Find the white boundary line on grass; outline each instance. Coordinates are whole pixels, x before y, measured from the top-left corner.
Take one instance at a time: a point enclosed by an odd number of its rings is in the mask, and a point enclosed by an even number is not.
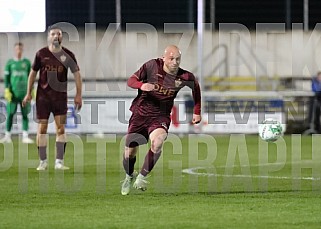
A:
[[[183,173],[191,175],[206,176],[225,177],[245,178],[252,178],[271,179],[290,180],[321,180],[321,178],[309,177],[297,177],[279,176],[269,176],[251,175],[235,174],[229,175],[231,174],[223,174],[205,173],[194,171],[197,170],[210,168],[208,167],[193,167],[195,168],[191,168],[183,169],[182,171]]]
[[[235,164],[231,166],[222,165],[220,166],[215,166],[215,168],[230,168],[241,167],[239,168],[248,167],[257,167],[274,166],[283,165],[285,166],[289,164],[293,165],[298,164],[308,165],[311,164],[315,164],[319,163],[321,167],[321,162],[311,161],[295,161],[293,162],[286,162],[284,165],[284,162],[273,162],[269,163],[255,164],[251,164],[241,165]]]

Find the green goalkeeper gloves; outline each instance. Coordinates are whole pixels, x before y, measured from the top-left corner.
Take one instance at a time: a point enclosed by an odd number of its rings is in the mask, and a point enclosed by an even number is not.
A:
[[[11,102],[12,98],[12,94],[9,88],[5,88],[4,98],[9,102]]]

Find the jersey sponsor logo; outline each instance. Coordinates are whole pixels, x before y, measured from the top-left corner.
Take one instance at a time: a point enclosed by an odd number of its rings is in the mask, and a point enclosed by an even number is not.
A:
[[[22,77],[26,76],[26,72],[25,71],[21,71],[15,70],[13,71],[12,72],[12,76],[17,77]]]
[[[47,71],[58,72],[60,72],[58,73],[63,72],[64,68],[64,67],[60,65],[60,66],[51,65],[47,64],[46,66],[45,64],[45,70]]]
[[[61,62],[65,62],[67,58],[64,54],[61,56],[60,57]]]
[[[163,86],[157,83],[153,85],[155,85],[154,91],[156,91],[163,94],[167,96],[173,96],[175,94],[175,90],[166,88]]]
[[[44,60],[49,60],[51,58],[49,57],[44,57]]]

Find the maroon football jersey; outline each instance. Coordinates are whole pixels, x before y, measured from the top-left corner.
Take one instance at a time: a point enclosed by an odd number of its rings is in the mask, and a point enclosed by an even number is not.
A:
[[[137,97],[133,101],[130,110],[138,113],[143,116],[155,116],[164,115],[169,116],[173,106],[175,97],[176,97],[179,90],[186,86],[190,87],[192,89],[194,101],[194,114],[200,114],[201,96],[200,88],[198,82],[193,74],[180,68],[176,76],[166,73],[163,69],[163,65],[164,63],[162,59],[158,58],[159,59],[153,59],[147,62],[136,72],[128,79],[128,86],[139,89]],[[148,92],[140,90],[140,88],[143,83],[150,83],[155,85],[154,90]]]
[[[67,99],[67,79],[68,69],[69,67],[72,73],[79,71],[79,69],[74,54],[66,48],[62,47],[62,50],[56,53],[50,51],[48,47],[44,47],[37,52],[33,63],[32,68],[35,72],[40,70],[37,92],[37,97],[46,94],[50,94],[51,99],[63,100]]]

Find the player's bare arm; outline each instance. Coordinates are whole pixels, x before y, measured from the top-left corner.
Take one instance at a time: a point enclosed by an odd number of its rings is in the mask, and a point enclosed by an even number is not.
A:
[[[74,74],[74,75],[76,87],[76,94],[74,99],[74,103],[76,110],[80,110],[82,106],[82,79],[79,71],[76,72],[72,74]]]
[[[22,102],[22,106],[24,107],[26,107],[24,106],[32,100],[32,91],[34,83],[36,78],[37,72],[33,70],[31,70],[29,74],[28,80],[28,84],[27,93],[23,101]]]

